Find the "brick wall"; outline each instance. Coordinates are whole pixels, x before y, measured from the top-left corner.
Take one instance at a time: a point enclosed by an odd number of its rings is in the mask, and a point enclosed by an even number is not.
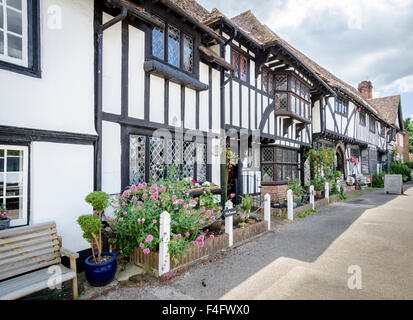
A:
[[[272,201],[276,202],[280,199],[284,198],[287,196],[288,186],[286,185],[277,185],[275,186],[262,186],[262,195],[269,194],[270,194],[271,198]]]

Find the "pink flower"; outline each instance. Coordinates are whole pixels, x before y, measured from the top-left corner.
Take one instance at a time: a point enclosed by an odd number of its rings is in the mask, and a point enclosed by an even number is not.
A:
[[[99,213],[99,212],[95,210],[94,209],[93,214],[98,215]]]
[[[202,225],[204,224],[204,221],[202,219],[198,222]]]
[[[122,207],[125,207],[126,206],[126,202],[122,202]]]
[[[123,215],[127,215],[127,211],[125,211],[124,210]]]
[[[182,238],[182,235],[180,234],[177,235],[178,238]]]
[[[147,187],[147,183],[145,182],[143,182],[142,185],[145,189]]]
[[[142,201],[138,201],[138,204],[141,205],[144,203]]]
[[[140,183],[138,186],[139,190],[140,189],[144,188],[143,184]]]
[[[143,224],[145,221],[144,217],[141,221]]]
[[[197,240],[202,241],[206,240],[205,239],[204,235],[200,235],[197,239]]]
[[[215,219],[215,216],[211,216],[211,220],[214,221],[215,221],[216,217]]]
[[[166,192],[166,187],[164,186],[162,186],[160,190],[162,192]]]
[[[149,254],[150,253],[150,249],[148,248],[147,248],[143,250],[144,255],[145,254]]]
[[[141,223],[141,219],[138,218],[137,222],[140,224]]]
[[[193,206],[196,202],[194,199],[191,199],[190,202]]]
[[[215,238],[213,234],[212,233],[209,237],[210,239],[214,239]]]
[[[117,220],[120,222],[124,221],[123,220],[123,218],[121,217]]]
[[[184,200],[182,199],[178,199],[178,204],[180,204],[184,203]]]
[[[155,219],[152,221],[155,225],[157,222],[157,220]]]
[[[230,196],[232,198],[236,197],[235,196],[235,193],[231,193]]]
[[[211,215],[212,213],[212,211],[211,210],[207,210],[206,213],[207,215]]]
[[[107,219],[109,221],[113,221],[116,219],[114,217],[110,216],[108,216]]]
[[[190,210],[186,210],[185,212],[188,216],[190,214]]]
[[[190,235],[189,232],[186,232],[185,235],[187,237]]]
[[[105,230],[106,231],[108,232],[112,230],[111,229],[110,227],[106,227]]]
[[[122,195],[128,198],[130,195],[130,191],[129,190],[125,190]]]
[[[204,245],[204,241],[200,241],[199,244],[202,248]]]
[[[196,241],[193,241],[193,243],[196,247],[198,245],[198,241],[194,240]]]
[[[150,189],[153,190],[157,190],[158,188],[157,184],[153,184]]]
[[[143,199],[146,199],[148,196],[147,192],[146,194],[145,192],[142,196]]]
[[[150,233],[146,238],[145,240],[148,244],[149,243],[153,241],[153,237]]]
[[[189,206],[188,205],[188,204],[185,203],[183,206],[186,210]]]
[[[137,191],[137,186],[134,184],[133,184],[130,189],[130,191],[135,192]]]
[[[204,206],[200,208],[201,213],[204,213],[206,209],[205,208]]]
[[[162,233],[164,234],[165,237],[167,234],[167,232]]]
[[[140,243],[139,246],[142,250],[144,248],[144,244],[142,243]]]
[[[135,196],[133,196],[132,199],[132,201],[136,202],[137,201],[137,197]]]
[[[172,195],[172,201],[175,201],[177,197],[176,195]]]
[[[202,186],[198,183],[195,183],[196,188],[197,187],[201,187]]]

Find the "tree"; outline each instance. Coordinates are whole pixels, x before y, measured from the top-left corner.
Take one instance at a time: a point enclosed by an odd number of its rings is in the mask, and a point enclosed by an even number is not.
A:
[[[409,152],[412,153],[413,153],[413,120],[410,118],[406,118],[404,121],[404,126],[406,131],[408,131],[410,135],[409,140]]]

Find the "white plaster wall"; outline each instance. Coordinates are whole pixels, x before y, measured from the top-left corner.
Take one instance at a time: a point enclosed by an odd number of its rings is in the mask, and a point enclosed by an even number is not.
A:
[[[200,92],[199,103],[199,126],[200,130],[207,131],[209,128],[209,121],[204,121],[209,118],[209,92],[210,91],[206,90]],[[209,66],[203,63],[200,63],[200,81],[207,84],[209,83]]]
[[[231,122],[230,113],[230,83],[228,83],[225,87],[225,123],[228,124]]]
[[[251,112],[251,129],[254,130],[256,129],[255,121],[256,119],[256,115],[255,98],[255,91],[251,90],[250,100]]]
[[[232,122],[233,120],[233,125],[238,126],[240,126],[240,120],[239,116],[240,108],[240,101],[239,96],[240,98],[239,89],[239,85],[236,81],[232,83],[233,87],[232,93],[233,99],[232,98],[233,104],[233,108],[232,106],[233,113],[233,117]]]
[[[262,116],[261,108],[262,108],[261,94],[258,93],[257,96],[257,106],[256,110],[257,124],[257,128],[259,128]]]
[[[121,191],[121,132],[119,124],[105,121],[103,121],[102,126],[102,190],[110,194],[115,194]]]
[[[0,69],[0,96],[2,100],[0,110],[0,121],[1,125],[91,134],[95,134],[94,125],[94,52],[93,29],[93,0],[40,0],[40,18],[42,75],[40,79],[7,71]],[[48,8],[52,5],[58,5],[62,10],[62,29],[49,29],[47,21],[49,19]]]
[[[128,91],[129,99],[128,108],[129,116],[135,118],[144,119],[144,91],[145,87],[144,84],[145,74],[143,69],[143,65],[145,57],[145,33],[142,31],[132,26],[129,26],[129,70]]]
[[[58,234],[62,236],[63,246],[75,251],[80,251],[89,247],[88,243],[82,238],[82,232],[76,221],[79,215],[92,213],[92,208],[84,200],[87,194],[93,191],[93,159],[94,153],[93,146],[87,145],[79,145],[63,144],[43,142],[33,142],[31,148],[31,202],[30,219],[32,224],[56,220]]]
[[[242,85],[242,116],[242,123],[241,127],[246,128],[248,128],[249,120],[248,113],[249,97],[248,92],[249,90],[247,86]]]
[[[169,124],[172,126],[176,126],[180,127],[181,125],[181,86],[178,84],[171,82],[169,82],[169,102],[168,100],[169,106]]]
[[[252,60],[250,60],[250,85],[255,87],[255,62]]]
[[[120,21],[118,23],[104,31],[103,36],[103,86],[102,109],[105,112],[116,114],[121,114],[121,88],[122,66],[122,25]],[[103,23],[107,22],[114,18],[114,17],[103,12]]]
[[[165,85],[164,83],[165,79],[152,75],[150,77],[150,121],[155,122],[164,123],[164,90]]]
[[[221,99],[220,80],[220,73],[217,69],[212,69],[212,131],[216,133],[219,133],[221,126],[221,111],[220,113],[221,107],[220,103]]]
[[[185,120],[184,125],[185,123],[185,128],[190,129],[195,129],[196,127],[196,91],[192,89],[188,88],[185,88]]]
[[[213,139],[211,140],[212,148],[212,182],[220,186],[221,184],[221,165],[220,160],[219,153],[213,151],[220,145],[220,140],[218,139]]]
[[[320,105],[319,101],[316,101],[312,110],[312,118],[313,128],[313,132],[318,133],[316,132],[321,132],[320,112]]]
[[[326,104],[326,109],[325,107],[326,113],[325,111],[326,116],[325,121],[326,119],[326,129],[334,131],[335,126],[333,116],[331,112],[329,107]],[[329,101],[333,111],[334,111],[334,98],[330,98]]]

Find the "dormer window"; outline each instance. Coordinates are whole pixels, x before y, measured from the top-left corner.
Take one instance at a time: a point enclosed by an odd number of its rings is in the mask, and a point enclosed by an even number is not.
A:
[[[248,81],[248,59],[243,55],[237,51],[236,50],[232,50],[232,65],[234,68],[234,77],[239,79],[243,81]]]
[[[152,56],[160,60],[162,60],[175,67],[181,69],[192,74],[194,65],[194,41],[192,37],[182,32],[177,27],[165,23],[165,22],[158,18],[158,20],[164,22],[167,33],[161,28],[154,28],[152,31]]]

